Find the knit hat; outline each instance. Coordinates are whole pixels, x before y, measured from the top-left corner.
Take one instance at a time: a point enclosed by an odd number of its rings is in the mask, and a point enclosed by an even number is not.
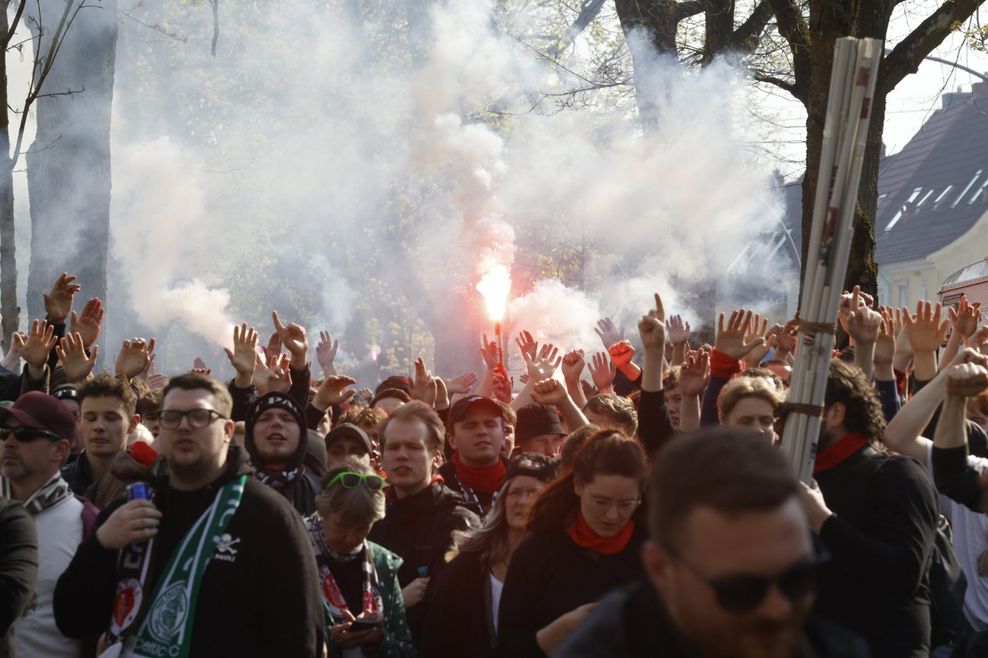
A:
[[[307,448],[307,427],[303,409],[294,399],[283,393],[273,392],[267,394],[256,400],[249,412],[245,422],[245,447],[254,465],[259,468],[263,466],[263,461],[257,451],[254,439],[254,427],[259,417],[266,411],[273,408],[286,410],[293,416],[299,428],[299,439],[297,448],[291,460],[291,466],[296,467],[302,464]]]

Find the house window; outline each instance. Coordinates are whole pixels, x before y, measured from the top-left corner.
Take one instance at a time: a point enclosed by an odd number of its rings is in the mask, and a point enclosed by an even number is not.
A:
[[[935,199],[934,204],[934,209],[936,209],[952,189],[954,185],[948,185],[939,196]]]
[[[930,189],[920,200],[916,205],[917,209],[921,207],[929,198],[933,194],[934,190]],[[986,178],[986,183],[988,183],[988,178]]]
[[[979,187],[971,197],[967,205],[973,205],[978,199],[983,197],[985,189],[988,185],[988,177]]]

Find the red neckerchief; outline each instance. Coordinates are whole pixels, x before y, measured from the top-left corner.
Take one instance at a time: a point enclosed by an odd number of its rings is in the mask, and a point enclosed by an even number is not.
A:
[[[460,482],[475,492],[492,493],[498,490],[503,483],[506,473],[506,466],[503,460],[499,459],[492,465],[481,467],[471,467],[462,462],[458,452],[454,452],[452,458],[456,475]]]
[[[602,537],[591,528],[580,512],[575,522],[566,528],[566,532],[577,545],[604,555],[611,555],[619,553],[624,550],[631,538],[634,528],[634,522],[630,521],[613,537]]]
[[[814,475],[833,468],[868,445],[869,441],[867,437],[856,433],[848,433],[816,454],[814,470]]]

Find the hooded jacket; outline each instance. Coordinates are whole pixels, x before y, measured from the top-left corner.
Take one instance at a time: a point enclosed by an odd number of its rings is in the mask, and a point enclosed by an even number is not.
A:
[[[245,447],[258,479],[283,495],[304,518],[315,512],[315,499],[320,490],[320,483],[317,477],[306,471],[303,464],[307,454],[308,434],[303,409],[293,398],[279,393],[269,393],[256,400],[252,406],[245,422]],[[286,471],[275,473],[268,472],[255,444],[254,430],[257,419],[264,411],[271,408],[278,408],[288,410],[296,420],[299,430],[299,440],[295,452],[291,457]],[[294,471],[298,471],[287,481],[282,475]]]
[[[280,495],[249,477],[239,506],[225,529],[226,549],[215,551],[202,577],[189,657],[235,658],[279,656],[313,658],[319,655],[324,639],[321,602],[314,559],[303,522]],[[117,564],[119,551],[104,548],[94,536],[82,543],[55,587],[54,606],[56,625],[68,637],[85,637],[105,631],[109,627],[118,580]],[[221,487],[250,471],[244,452],[231,445],[223,472],[213,483],[193,492],[177,491],[168,486],[167,463],[160,459],[148,472],[148,482],[155,491],[153,501],[162,514],[144,590],[153,593],[155,578],[164,570],[170,556],[190,528],[211,503]],[[97,527],[127,500],[120,498],[101,513]],[[140,627],[140,614],[131,629]]]
[[[427,575],[430,579],[430,589],[436,582],[436,578],[446,564],[445,556],[452,546],[452,536],[454,531],[480,527],[480,521],[471,511],[464,507],[462,498],[441,484],[435,483],[413,495],[401,499],[395,498],[387,503],[386,516],[372,527],[368,539],[398,555],[403,562],[398,572],[399,583],[403,588],[420,576]],[[427,591],[426,599],[406,611],[409,625],[415,638],[419,640],[432,591]]]

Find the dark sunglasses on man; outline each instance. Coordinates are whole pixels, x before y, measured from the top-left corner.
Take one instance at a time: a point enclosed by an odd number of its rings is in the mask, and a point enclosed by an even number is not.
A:
[[[827,556],[817,556],[796,562],[784,571],[773,576],[740,573],[712,578],[707,577],[680,555],[667,547],[666,550],[679,562],[683,564],[714,591],[718,603],[725,611],[737,614],[748,613],[760,607],[773,584],[792,603],[800,602],[816,590],[817,578],[820,566],[827,562]]]
[[[14,428],[0,428],[0,441],[5,441],[11,437],[22,443],[29,443],[43,438],[50,440],[60,440],[63,438],[56,434],[45,430],[23,426],[19,426]]]

